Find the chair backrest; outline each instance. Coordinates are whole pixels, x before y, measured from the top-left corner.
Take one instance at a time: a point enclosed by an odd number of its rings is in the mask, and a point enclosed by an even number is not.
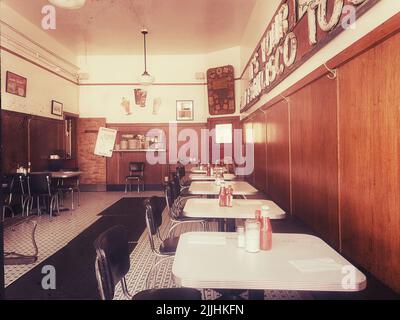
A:
[[[153,237],[159,234],[159,228],[162,223],[162,215],[161,198],[153,196],[155,197],[148,198],[144,200],[146,225],[150,243],[152,251],[157,253],[156,249],[154,239]]]
[[[138,174],[142,173],[143,175],[144,169],[144,162],[130,162],[129,165],[129,169],[130,173],[134,173]]]
[[[27,192],[28,192],[26,175],[17,173],[18,174],[14,174],[6,175],[4,180],[6,184],[7,184],[9,188],[9,192],[13,194],[14,195],[23,195]]]
[[[181,193],[181,188],[180,179],[178,175],[174,173],[172,183],[174,195],[176,199]]]
[[[185,166],[181,165],[177,167],[176,168],[176,172],[179,177],[179,178],[183,178],[186,175]]]
[[[168,212],[171,218],[173,216],[172,211],[174,203],[176,199],[174,190],[173,189],[173,184],[174,183],[170,182],[166,184],[165,189],[165,196]]]
[[[130,268],[129,250],[128,241],[128,233],[126,227],[122,226],[114,226],[103,233],[95,240],[94,245],[96,252],[96,260],[95,264],[96,270],[96,276],[101,297],[104,300],[112,300],[115,292],[115,287],[127,274]]]
[[[30,174],[27,176],[28,184],[28,190],[30,195],[32,195],[41,194],[39,195],[46,194],[51,195],[51,173],[33,173],[35,174]]]

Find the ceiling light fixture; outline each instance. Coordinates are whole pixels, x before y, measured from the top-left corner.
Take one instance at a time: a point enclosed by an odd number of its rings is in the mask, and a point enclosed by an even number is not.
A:
[[[155,78],[148,73],[147,70],[147,56],[146,37],[148,33],[148,30],[144,28],[141,32],[143,34],[144,40],[144,64],[145,70],[143,74],[140,77],[139,81],[141,85],[148,86],[153,84],[155,80]]]
[[[71,10],[78,9],[79,9],[85,5],[86,1],[87,0],[48,0],[51,4],[55,5],[55,6],[67,9],[73,9]]]

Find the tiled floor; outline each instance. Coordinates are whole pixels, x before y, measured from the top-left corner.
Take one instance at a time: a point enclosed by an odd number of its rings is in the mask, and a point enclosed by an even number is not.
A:
[[[5,266],[5,285],[6,287],[30,270],[66,245],[84,230],[100,218],[98,214],[108,207],[122,198],[127,196],[134,197],[145,197],[155,195],[163,195],[158,192],[143,192],[139,194],[135,192],[126,194],[121,192],[98,192],[94,193],[81,193],[81,206],[77,207],[74,211],[69,211],[61,212],[59,216],[53,218],[51,222],[48,215],[34,218],[38,224],[36,232],[36,239],[39,250],[38,260],[35,264],[16,266]],[[4,250],[24,253],[28,253],[32,252],[32,243],[26,231],[28,227],[23,225],[14,229],[10,229],[6,230],[4,236]],[[67,198],[64,203],[67,207],[70,203]]]
[[[134,192],[126,194],[119,192],[98,192],[94,193],[81,193],[81,206],[73,211],[62,212],[59,216],[50,221],[47,215],[35,218],[38,223],[36,238],[39,249],[39,259],[35,264],[18,266],[5,266],[5,286],[9,285],[62,248],[99,218],[98,214],[125,196],[136,197],[145,197],[162,194],[158,192],[147,192],[138,194]],[[146,288],[146,282],[147,276],[155,260],[149,245],[145,231],[131,255],[131,269],[127,276],[128,289],[134,294]],[[24,227],[19,227],[14,230],[10,229],[4,235],[6,251],[18,251],[24,253],[31,251],[32,244]],[[173,259],[163,264],[157,270],[151,287],[175,287],[171,271]],[[269,299],[305,299],[301,293],[286,291],[267,291],[264,296]],[[177,228],[177,234],[187,231],[199,230],[199,225],[191,224],[181,228]],[[215,299],[219,294],[212,290],[203,290],[204,299]],[[168,231],[169,220],[165,211],[161,228],[163,235]],[[115,299],[125,299],[119,285],[115,294]],[[68,199],[64,205],[68,205]]]

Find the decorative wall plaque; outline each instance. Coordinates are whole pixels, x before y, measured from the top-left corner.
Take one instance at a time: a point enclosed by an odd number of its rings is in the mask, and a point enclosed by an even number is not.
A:
[[[231,114],[235,113],[235,87],[234,70],[233,66],[229,65],[221,67],[207,70],[208,101],[209,105],[209,111],[210,115],[222,115]]]

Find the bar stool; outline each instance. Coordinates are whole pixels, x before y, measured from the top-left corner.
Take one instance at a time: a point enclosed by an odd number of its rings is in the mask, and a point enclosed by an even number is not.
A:
[[[144,178],[144,162],[130,162],[129,165],[129,174],[125,179],[125,193],[127,193],[128,187],[128,182],[130,191],[132,191],[132,180],[137,182],[137,186],[138,194],[140,191],[140,183],[142,186],[142,191],[146,190],[145,189]]]

